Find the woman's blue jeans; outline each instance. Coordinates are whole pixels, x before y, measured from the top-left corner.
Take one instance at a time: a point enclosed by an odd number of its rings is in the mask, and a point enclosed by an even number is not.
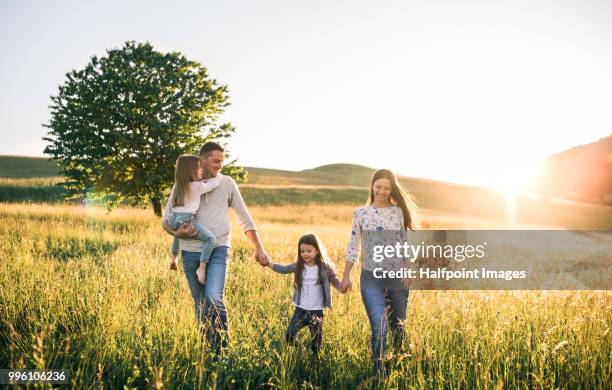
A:
[[[203,327],[208,344],[215,352],[219,353],[221,348],[226,346],[229,332],[228,323],[228,315],[224,301],[224,290],[227,270],[229,247],[221,246],[213,249],[206,271],[206,284],[199,283],[196,272],[200,264],[200,252],[182,251],[182,258],[183,266],[188,285],[193,299],[196,319]]]
[[[362,298],[371,327],[371,356],[373,361],[374,369],[378,371],[384,368],[383,364],[386,351],[386,337],[390,326],[393,338],[393,343],[396,347],[400,347],[404,346],[405,340],[405,329],[404,324],[406,317],[409,291],[401,284],[401,279],[391,278],[375,278],[372,272],[362,269],[360,277],[361,293]]]

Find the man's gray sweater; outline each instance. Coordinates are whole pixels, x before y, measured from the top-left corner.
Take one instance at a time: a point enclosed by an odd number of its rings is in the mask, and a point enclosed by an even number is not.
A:
[[[244,232],[251,230],[256,231],[257,229],[255,224],[245,205],[237,185],[231,177],[223,175],[219,186],[214,190],[206,194],[202,195],[199,208],[196,213],[196,223],[202,224],[214,233],[217,239],[216,247],[225,246],[230,246],[231,238],[231,226],[228,213],[230,207],[234,210],[238,218],[240,224]],[[200,252],[203,246],[202,242],[198,240],[188,239],[180,239],[180,248],[187,251]],[[162,222],[167,222],[171,209],[171,201],[167,202]],[[174,187],[170,194],[169,200],[173,198]]]

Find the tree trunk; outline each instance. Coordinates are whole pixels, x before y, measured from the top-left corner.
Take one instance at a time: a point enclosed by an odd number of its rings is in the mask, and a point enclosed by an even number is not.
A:
[[[156,198],[151,198],[151,203],[153,207],[154,214],[159,217],[163,216],[162,215],[162,210],[161,203],[160,199]]]

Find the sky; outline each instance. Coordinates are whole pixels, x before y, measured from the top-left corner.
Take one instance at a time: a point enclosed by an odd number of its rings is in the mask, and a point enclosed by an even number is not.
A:
[[[330,163],[354,163],[377,168],[390,168],[402,175],[500,187],[521,183],[537,173],[538,162],[549,155],[612,134],[612,0],[541,0],[305,1],[21,1],[9,0],[0,2],[0,154],[42,156],[51,95],[55,95],[70,69],[82,69],[93,55],[103,55],[107,49],[121,47],[126,40],[148,41],[159,51],[177,51],[205,65],[213,78],[229,87],[231,105],[221,119],[232,122],[237,132],[228,142],[229,149],[242,165],[299,171]]]

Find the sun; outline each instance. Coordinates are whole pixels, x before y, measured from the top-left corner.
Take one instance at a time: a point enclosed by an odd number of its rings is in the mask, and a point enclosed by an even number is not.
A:
[[[493,181],[492,186],[495,189],[503,193],[505,197],[506,213],[506,218],[510,223],[516,219],[517,205],[517,199],[520,195],[525,194],[528,190],[535,182],[540,174],[542,163],[530,161],[520,161],[508,164],[501,167],[499,177]]]

